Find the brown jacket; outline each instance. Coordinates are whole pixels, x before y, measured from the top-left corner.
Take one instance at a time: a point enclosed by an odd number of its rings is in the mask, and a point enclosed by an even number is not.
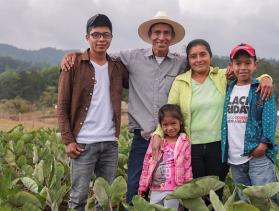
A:
[[[76,142],[76,138],[85,120],[91,101],[94,89],[95,77],[95,71],[93,66],[90,61],[89,54],[89,48],[82,54],[78,54],[73,67],[69,72],[61,71],[60,74],[58,92],[58,106],[57,110],[58,122],[61,133],[63,143],[68,144],[72,142]],[[114,115],[114,119],[116,132],[115,136],[119,137],[121,118],[121,107],[122,85],[128,89],[128,73],[125,68],[120,59],[111,58],[107,55],[110,86],[110,93]]]

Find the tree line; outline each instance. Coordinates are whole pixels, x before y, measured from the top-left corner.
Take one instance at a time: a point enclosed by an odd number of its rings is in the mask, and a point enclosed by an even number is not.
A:
[[[49,107],[53,106],[56,102],[57,96],[57,91],[59,75],[59,66],[45,67],[36,67],[38,68],[31,67],[28,69],[29,64],[27,63],[18,62],[13,66],[11,62],[10,66],[0,73],[0,99],[2,103],[7,101],[16,99],[17,101],[22,99],[29,103],[34,104],[38,106],[44,106]],[[260,59],[259,62],[258,69],[255,73],[255,77],[263,73],[267,73],[271,75],[273,79],[274,88],[274,92],[278,100],[279,92],[279,73],[278,75],[279,67],[279,62],[275,60],[269,59]],[[213,61],[214,65],[221,67],[225,67],[229,61],[227,57],[222,57],[214,56]],[[123,98],[124,101],[128,101],[127,100],[128,91],[124,91]],[[14,61],[4,58],[5,61],[9,60],[9,62]],[[0,65],[3,58],[3,56],[0,60]],[[15,69],[11,68],[15,66]]]

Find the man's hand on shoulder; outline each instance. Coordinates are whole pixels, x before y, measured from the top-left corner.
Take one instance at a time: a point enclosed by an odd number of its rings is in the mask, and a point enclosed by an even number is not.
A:
[[[73,66],[77,57],[78,56],[82,53],[79,52],[71,52],[73,53],[69,53],[65,55],[64,56],[61,61],[60,63],[60,67],[62,71],[66,71],[66,72],[70,70]]]

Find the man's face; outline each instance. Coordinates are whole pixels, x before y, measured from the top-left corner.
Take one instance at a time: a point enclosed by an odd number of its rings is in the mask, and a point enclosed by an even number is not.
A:
[[[245,85],[251,83],[252,75],[255,70],[256,70],[257,64],[253,57],[249,57],[248,55],[240,55],[233,59],[232,62],[232,66],[234,73],[237,78],[237,84],[240,85]]]
[[[92,51],[96,53],[106,53],[107,49],[109,48],[112,38],[111,30],[107,27],[95,27],[90,30],[89,34],[86,35],[86,39],[88,42]]]
[[[167,55],[169,49],[170,43],[173,38],[173,33],[172,29],[169,25],[165,24],[157,24],[152,27],[149,35],[152,42],[152,46],[155,56],[159,56],[162,57]]]

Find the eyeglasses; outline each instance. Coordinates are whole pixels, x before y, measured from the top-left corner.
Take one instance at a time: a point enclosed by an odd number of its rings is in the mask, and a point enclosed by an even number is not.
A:
[[[110,33],[108,32],[101,33],[99,32],[95,32],[90,34],[91,35],[93,39],[100,39],[101,37],[101,36],[105,39],[110,39],[114,36]]]

